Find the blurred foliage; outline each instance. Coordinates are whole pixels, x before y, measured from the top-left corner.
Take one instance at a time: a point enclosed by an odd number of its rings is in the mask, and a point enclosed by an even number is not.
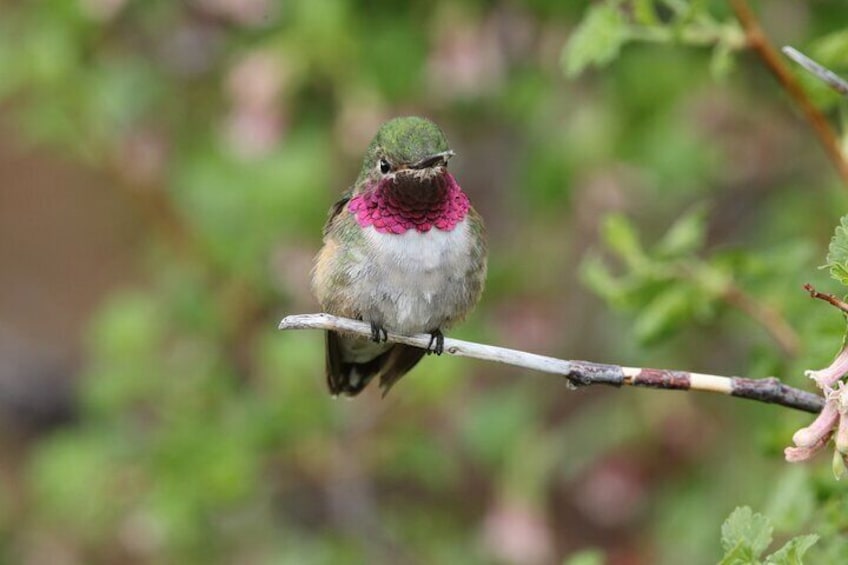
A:
[[[613,275],[606,264],[596,255],[588,255],[582,263],[583,280],[597,293],[613,306],[635,312],[632,334],[643,344],[651,344],[680,331],[693,323],[710,324],[728,307],[738,309],[762,327],[787,354],[794,355],[798,347],[798,336],[782,319],[778,311],[763,301],[744,292],[742,288],[757,288],[762,297],[769,292],[770,283],[800,263],[809,262],[810,254],[808,247],[792,242],[759,255],[730,250],[705,256],[706,235],[705,208],[698,207],[675,221],[650,250],[646,251],[639,240],[634,227],[626,218],[615,214],[607,216],[601,228],[602,242],[624,266],[626,272],[620,276]]]
[[[585,16],[569,40],[563,52],[563,64],[567,75],[576,76],[589,66],[604,66],[616,59],[621,48],[629,41],[641,41],[710,47],[712,51],[711,69],[716,76],[722,76],[731,70],[733,53],[745,47],[746,39],[740,26],[732,17],[722,20],[714,16],[710,9],[709,3],[700,1],[688,2],[676,0],[635,0],[629,4],[622,0],[604,0],[589,7]],[[627,18],[622,8],[626,5],[630,8],[631,18]]]
[[[119,191],[144,221],[137,251],[142,280],[107,297],[89,323],[77,422],[38,439],[14,463],[16,480],[0,483],[0,549],[6,562],[153,563],[552,563],[714,563],[741,544],[759,559],[753,538],[729,530],[718,545],[720,521],[740,504],[762,508],[781,537],[814,531],[821,538],[807,553],[812,563],[839,563],[848,551],[844,486],[833,481],[826,464],[790,468],[780,452],[804,417],[773,407],[679,393],[619,391],[569,393],[560,382],[457,359],[427,359],[384,401],[369,393],[349,403],[331,400],[323,389],[323,338],[311,332],[274,333],[283,313],[315,310],[306,285],[328,206],[354,177],[365,146],[381,121],[399,113],[423,113],[443,125],[457,153],[456,174],[487,221],[491,240],[490,280],[480,309],[458,334],[553,355],[759,377],[774,374],[803,387],[803,369],[825,364],[839,344],[844,321],[799,291],[804,281],[827,285],[817,266],[847,198],[805,126],[795,120],[783,94],[752,59],[734,57],[745,43],[722,1],[438,2],[214,0],[43,0],[0,4],[0,109],[16,140],[100,172],[106,190]],[[798,47],[839,72],[848,60],[844,5],[835,1],[758,5]],[[819,106],[838,112],[839,98],[799,74]],[[798,338],[795,350],[781,348],[768,321],[778,319]],[[813,538],[797,538],[769,558],[789,564]],[[577,273],[614,311],[579,287]]]
[[[590,287],[612,304],[635,311],[637,315],[633,327],[633,336],[645,343],[654,342],[697,320],[707,322],[714,316],[719,301],[727,294],[732,282],[730,265],[722,267],[720,258],[709,262],[697,259],[696,254],[704,244],[705,232],[704,214],[701,210],[686,215],[674,223],[649,254],[642,246],[632,224],[623,216],[611,215],[606,218],[601,230],[604,244],[626,265],[627,273],[619,278],[615,277],[598,257],[589,257],[582,263],[584,279]]]

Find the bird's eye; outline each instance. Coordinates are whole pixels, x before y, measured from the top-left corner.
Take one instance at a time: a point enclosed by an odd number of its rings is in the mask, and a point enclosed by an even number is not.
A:
[[[383,174],[387,174],[391,169],[391,166],[389,162],[385,159],[380,159],[378,164],[380,172]]]

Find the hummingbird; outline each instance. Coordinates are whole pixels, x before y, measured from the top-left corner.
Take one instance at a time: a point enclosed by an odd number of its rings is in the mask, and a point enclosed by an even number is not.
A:
[[[383,123],[368,146],[356,181],[331,208],[323,233],[323,245],[316,258],[312,276],[312,289],[324,312],[365,321],[371,326],[371,337],[326,331],[326,380],[331,395],[356,396],[377,376],[383,395],[427,353],[443,353],[445,331],[461,320],[474,308],[483,291],[487,266],[487,247],[483,221],[446,167],[453,153],[442,130],[430,120],[419,117],[398,117]],[[406,335],[429,333],[431,337],[427,350],[386,342],[388,332]]]

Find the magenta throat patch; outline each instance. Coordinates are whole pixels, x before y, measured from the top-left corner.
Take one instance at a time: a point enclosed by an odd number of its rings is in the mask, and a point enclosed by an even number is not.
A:
[[[435,228],[444,231],[450,231],[465,218],[470,206],[469,200],[451,174],[445,173],[428,183],[412,180],[401,180],[383,179],[375,186],[352,198],[348,204],[348,210],[355,215],[358,224],[362,227],[372,226],[381,233],[401,234],[413,229],[423,233]]]

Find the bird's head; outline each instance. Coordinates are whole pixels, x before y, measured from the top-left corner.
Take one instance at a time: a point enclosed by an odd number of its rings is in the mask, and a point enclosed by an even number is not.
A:
[[[445,135],[436,124],[424,118],[416,117],[399,117],[386,122],[380,127],[368,148],[363,162],[358,184],[391,181],[404,185],[422,182],[426,184],[446,171],[448,161],[454,154],[448,145]]]

